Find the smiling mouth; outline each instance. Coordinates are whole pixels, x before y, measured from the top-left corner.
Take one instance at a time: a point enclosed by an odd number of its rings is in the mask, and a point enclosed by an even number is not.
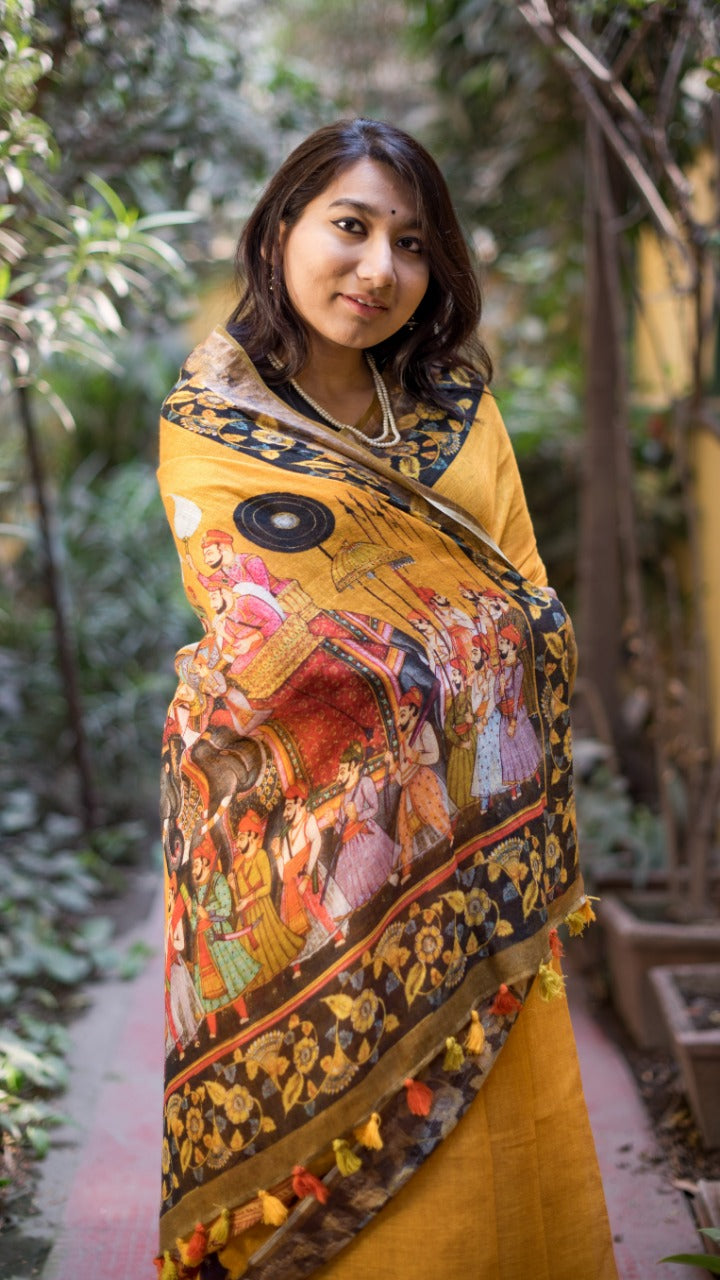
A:
[[[367,313],[367,314],[384,312],[388,310],[387,305],[380,302],[352,295],[342,294],[344,300],[361,313]]]

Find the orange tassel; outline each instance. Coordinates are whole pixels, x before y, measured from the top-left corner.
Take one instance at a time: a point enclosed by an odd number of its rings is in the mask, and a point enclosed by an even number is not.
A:
[[[477,1010],[471,1011],[471,1023],[465,1041],[465,1048],[470,1055],[479,1055],[483,1051],[485,1044],[485,1032]]]
[[[329,1197],[329,1189],[322,1181],[302,1166],[296,1164],[292,1171],[292,1177],[293,1189],[298,1198],[302,1199],[308,1196],[314,1196],[320,1203],[325,1204]]]
[[[404,1082],[408,1107],[413,1114],[420,1116],[429,1116],[433,1101],[433,1092],[429,1087],[420,1081],[407,1077]]]
[[[382,1149],[384,1144],[380,1134],[379,1128],[381,1119],[379,1114],[374,1112],[365,1124],[355,1128],[354,1135],[357,1141],[363,1146],[369,1149],[376,1150]]]
[[[207,1252],[207,1230],[202,1223],[197,1223],[192,1235],[187,1243],[183,1243],[180,1239],[176,1241],[182,1262],[189,1267],[198,1266],[203,1260]]]
[[[278,1226],[282,1225],[288,1217],[288,1209],[279,1199],[267,1191],[259,1190],[258,1197],[261,1202],[263,1223],[267,1225]]]
[[[555,928],[550,930],[549,937],[549,943],[552,956],[557,959],[561,958],[565,955],[563,944],[559,936],[557,929]]]
[[[230,1233],[230,1214],[228,1208],[223,1208],[219,1217],[212,1225],[209,1231],[207,1245],[209,1251],[217,1251],[223,1249],[228,1241]]]
[[[490,1012],[497,1015],[506,1015],[518,1011],[522,1008],[522,1002],[517,999],[505,983],[502,983],[499,988],[491,1007]]]

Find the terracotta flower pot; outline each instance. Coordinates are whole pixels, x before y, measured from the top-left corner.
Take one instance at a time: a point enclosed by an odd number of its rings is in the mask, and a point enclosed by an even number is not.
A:
[[[598,905],[598,919],[603,929],[613,1002],[638,1047],[649,1049],[669,1046],[669,1036],[648,974],[654,966],[702,963],[720,963],[720,920],[707,923],[678,923],[667,918],[668,895],[637,892],[621,896],[607,894]]]
[[[666,1023],[676,1057],[681,1069],[690,1106],[706,1147],[720,1146],[720,1021],[714,1026],[698,1026],[693,1011],[693,998],[710,997],[709,1005],[720,1013],[720,963],[716,964],[665,966],[655,967],[650,972],[650,980]]]

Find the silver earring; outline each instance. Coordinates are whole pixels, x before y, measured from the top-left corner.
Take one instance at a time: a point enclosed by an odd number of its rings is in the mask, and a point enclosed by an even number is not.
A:
[[[412,332],[417,326],[417,320],[414,314],[408,319],[405,324],[406,329]]]

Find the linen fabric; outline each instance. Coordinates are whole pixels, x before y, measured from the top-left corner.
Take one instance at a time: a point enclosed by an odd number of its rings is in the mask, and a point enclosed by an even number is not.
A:
[[[177,654],[178,685],[164,735],[162,809],[168,892],[166,1074],[161,1247],[214,1274],[307,1276],[349,1241],[394,1196],[408,1195],[426,1158],[440,1159],[455,1125],[503,1067],[490,1071],[512,1026],[530,1025],[521,1009],[539,965],[549,957],[549,931],[584,899],[576,848],[568,708],[574,668],[574,642],[567,614],[545,583],[512,450],[494,399],[479,379],[457,368],[441,382],[456,408],[443,414],[390,388],[402,441],[391,449],[355,444],[305,417],[268,389],[237,342],[218,329],[190,358],[162,410],[159,481],[181,562],[185,590],[203,625],[203,637]],[[260,1242],[267,1189],[290,1209],[290,1218],[248,1258],[233,1263],[234,1236]],[[291,1172],[297,1166],[317,1168],[332,1193],[327,1205],[293,1194]],[[230,1211],[230,1242],[212,1252],[191,1236],[198,1221],[212,1227],[221,1209]],[[414,1076],[430,1082],[434,1103],[427,1118],[411,1112],[403,1083]],[[465,1059],[454,1051],[475,1009],[486,1035],[482,1053]],[[343,1179],[327,1154],[340,1138],[362,1154],[362,1168]],[[386,1146],[367,1153],[354,1131],[377,1112]]]

